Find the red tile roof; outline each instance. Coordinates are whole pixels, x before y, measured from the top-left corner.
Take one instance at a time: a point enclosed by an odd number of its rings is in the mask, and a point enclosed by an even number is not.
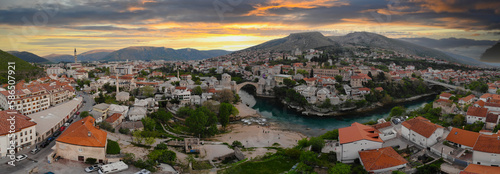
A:
[[[451,100],[443,99],[439,99],[435,101],[438,103],[442,103],[440,102],[448,103],[452,103],[452,101]]]
[[[446,138],[446,140],[459,144],[464,145],[470,147],[474,147],[474,145],[476,142],[479,136],[479,133],[465,130],[457,128],[452,128],[452,129]]]
[[[480,107],[484,107],[485,103],[483,100],[479,100],[475,102],[474,105],[476,104],[480,106]]]
[[[23,115],[14,110],[6,110],[4,111],[0,111],[0,136],[8,134],[11,129],[10,130],[11,124],[9,119],[13,118],[11,116],[15,117],[15,132],[19,132],[23,129],[31,127],[36,125],[36,123],[32,121],[30,117]],[[14,114],[7,114],[11,112]]]
[[[80,121],[75,122],[68,127],[56,140],[56,141],[75,145],[95,147],[105,147],[107,140],[107,132],[99,129],[94,126],[95,118],[88,116]]]
[[[371,150],[361,151],[358,152],[363,165],[367,171],[371,172],[370,171],[383,169],[397,166],[402,165],[407,163],[409,162],[402,157],[391,147],[384,147],[386,148],[375,149]]]
[[[385,128],[391,126],[391,122],[383,122],[385,123],[381,123],[373,125],[372,127],[374,127],[374,128],[379,130],[380,129]]]
[[[481,134],[478,138],[478,139],[473,148],[473,150],[478,151],[490,153],[500,154],[500,136],[493,135],[489,135]]]
[[[465,174],[491,174],[500,173],[500,167],[488,166],[479,165],[475,164],[469,164],[464,170],[464,172],[469,172]],[[461,172],[460,174],[462,174]]]
[[[445,93],[440,94],[440,97],[444,97],[448,98],[452,96],[452,94],[450,93],[443,92]]]
[[[119,118],[123,115],[119,113],[115,113],[109,117],[104,121],[111,123],[112,123],[119,119]]]
[[[435,124],[431,123],[428,119],[426,119],[420,116],[406,121],[402,123],[403,126],[427,138],[428,138],[439,128],[443,128],[442,126]]]
[[[485,117],[486,117],[487,113],[488,113],[488,109],[487,108],[483,108],[470,106],[467,111],[467,116]]]
[[[356,123],[352,123],[350,127],[346,127],[342,128],[339,129],[339,140],[340,144],[343,144],[357,141],[362,140],[368,140],[372,141],[381,142],[383,143],[383,141],[379,136],[379,131],[376,129],[370,126],[368,126],[355,122]]]
[[[498,116],[499,116],[498,114],[488,113],[486,118],[486,122],[490,123],[494,123],[496,124],[498,120]]]
[[[475,95],[472,94],[465,97],[459,99],[462,100],[465,102],[467,102],[473,99],[474,97],[475,99]]]

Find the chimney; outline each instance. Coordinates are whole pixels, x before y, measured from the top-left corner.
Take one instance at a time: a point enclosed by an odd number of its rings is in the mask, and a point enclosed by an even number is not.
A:
[[[84,121],[82,119],[82,124],[84,124]]]
[[[92,134],[89,130],[88,133],[89,138]]]

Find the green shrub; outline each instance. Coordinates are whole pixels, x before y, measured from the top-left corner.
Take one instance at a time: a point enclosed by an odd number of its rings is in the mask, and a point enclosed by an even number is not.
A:
[[[85,162],[87,164],[95,164],[97,160],[98,159],[92,158],[87,158]]]
[[[118,143],[115,141],[109,140],[108,138],[107,143],[108,141],[106,152],[108,154],[120,154],[120,150],[121,150]]]
[[[130,129],[124,128],[120,128],[119,131],[119,133],[127,135],[130,134]]]

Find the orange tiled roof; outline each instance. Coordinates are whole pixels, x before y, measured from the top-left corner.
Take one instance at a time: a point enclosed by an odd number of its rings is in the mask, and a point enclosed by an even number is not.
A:
[[[88,116],[83,119],[72,124],[64,131],[56,141],[75,145],[95,147],[105,147],[107,140],[107,132],[99,129],[94,126],[95,118]],[[88,135],[90,131],[90,136]]]
[[[444,97],[448,98],[452,96],[452,94],[450,93],[445,93],[447,92],[440,94],[440,97]]]
[[[475,98],[475,95],[472,94],[465,97],[459,99],[462,100],[466,102],[470,101],[471,99]]]
[[[447,103],[452,103],[452,101],[450,100],[443,99],[439,99],[435,101],[438,103],[444,102]]]
[[[489,123],[494,123],[496,124],[498,120],[498,116],[499,116],[498,114],[488,113],[486,118],[486,122]]]
[[[112,123],[119,119],[119,118],[123,115],[119,113],[115,113],[109,117],[104,121],[111,123]]]
[[[475,104],[476,104],[480,106],[480,107],[484,107],[485,103],[483,100],[479,100],[474,103]]]
[[[464,145],[469,147],[473,147],[477,140],[479,136],[479,133],[465,130],[457,128],[452,128],[452,129],[446,138],[446,140],[459,144]]]
[[[357,90],[362,91],[370,91],[370,89],[365,87],[364,88],[360,88]]]
[[[464,170],[465,172],[469,172],[465,174],[469,174],[471,173],[475,174],[489,174],[500,173],[500,167],[488,166],[479,165],[475,164],[469,164]]]
[[[350,127],[346,127],[342,128],[339,129],[339,140],[340,144],[343,144],[357,141],[362,140],[367,140],[379,142],[383,142],[383,141],[379,136],[379,131],[376,129],[370,126],[368,126],[355,122],[356,123],[352,123]]]
[[[426,119],[423,117],[419,116],[419,117],[414,118],[406,121],[402,123],[403,126],[427,138],[428,138],[439,128],[443,128],[442,126],[431,123],[428,119]]]
[[[386,122],[382,123],[376,124],[371,127],[374,127],[376,129],[380,129],[385,128],[391,126],[391,122]]]
[[[473,148],[473,150],[478,151],[491,153],[500,154],[500,139],[498,136],[494,135],[487,135],[481,134],[478,138]]]
[[[367,171],[370,171],[383,169],[397,166],[402,165],[407,163],[409,162],[402,157],[391,147],[384,147],[386,148],[375,149],[371,150],[359,151],[360,161],[361,159],[362,163]]]
[[[487,108],[483,108],[470,106],[467,111],[467,115],[470,116],[482,117],[486,117],[488,110]]]
[[[5,111],[0,111],[0,136],[4,135],[9,134],[11,124],[9,119],[11,119],[11,115],[8,112],[13,112],[16,114],[11,114],[16,117],[15,118],[15,132],[21,131],[22,129],[34,126],[36,125],[36,123],[30,120],[32,120],[31,118],[21,114],[14,110],[3,110]]]

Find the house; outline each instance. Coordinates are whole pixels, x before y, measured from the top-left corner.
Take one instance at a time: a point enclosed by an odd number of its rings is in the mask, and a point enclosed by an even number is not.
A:
[[[449,93],[443,92],[444,93],[440,94],[439,98],[442,99],[449,100],[450,98],[451,97],[455,95]]]
[[[361,95],[371,94],[370,93],[370,89],[365,87],[363,88],[358,88],[359,91]]]
[[[127,115],[128,111],[128,106],[119,105],[113,104],[112,103],[109,107],[109,109],[107,115],[110,116],[115,113],[119,113],[123,115]]]
[[[56,139],[55,151],[57,155],[61,156],[62,158],[77,161],[84,162],[88,158],[92,158],[97,159],[99,163],[104,163],[106,160],[107,132],[99,129],[95,127],[95,119],[92,117],[86,117],[81,120],[73,123]]]
[[[146,116],[147,112],[145,108],[141,107],[133,107],[133,109],[132,107],[128,113],[128,119],[132,121],[137,121],[142,119]]]
[[[497,125],[499,121],[499,114],[492,113],[488,113],[486,117],[486,121],[485,128],[489,130],[493,130]]]
[[[368,80],[372,80],[368,75],[364,74],[360,74],[356,75],[349,77],[351,78],[350,83],[351,87],[356,88],[363,87],[363,85],[362,85],[364,82],[368,82]]]
[[[500,103],[489,102],[485,102],[484,107],[485,108],[489,109],[488,110],[488,112],[492,112],[495,113],[500,114]]]
[[[493,174],[500,173],[500,167],[491,166],[487,166],[474,164],[469,164],[464,170],[459,173],[460,174]]]
[[[500,164],[500,138],[497,134],[493,135],[489,135],[481,134],[478,138],[478,139],[473,148],[473,155],[472,159],[474,164],[478,164],[488,166],[497,166],[497,168]]]
[[[484,122],[486,118],[488,111],[488,109],[487,108],[483,108],[470,106],[467,111],[467,124],[471,124],[477,122],[475,121],[479,121]]]
[[[113,127],[111,128],[115,128],[120,124],[121,124],[124,118],[124,116],[122,114],[118,113],[114,113],[114,114],[108,117],[105,121],[109,123]]]
[[[373,125],[371,126],[373,127],[379,131],[380,138],[384,141],[394,138],[397,136],[397,132],[394,129],[391,123],[392,122],[385,122],[381,123]]]
[[[103,120],[107,117],[109,108],[110,106],[110,104],[102,103],[100,104],[98,104],[93,106],[93,110],[90,112],[99,113],[100,113],[102,120]],[[95,117],[96,117],[96,115],[92,115]],[[100,120],[97,121],[100,122]]]
[[[339,128],[339,143],[340,153],[337,153],[337,160],[343,162],[354,162],[355,159],[359,158],[359,151],[382,148],[383,140],[379,136],[379,131],[373,127],[365,125],[356,122],[352,123],[350,127]]]
[[[127,92],[119,92],[115,97],[117,101],[128,101],[130,97],[130,94]]]
[[[471,94],[472,95],[469,95],[465,97],[459,99],[458,102],[461,105],[465,105],[472,104],[476,99],[475,95]]]
[[[443,99],[439,99],[434,102],[433,103],[433,108],[441,108],[441,114],[449,114],[454,113],[454,112],[456,109],[456,104],[454,104],[451,100]]]
[[[361,151],[359,152],[360,162],[363,167],[370,173],[385,173],[400,169],[405,167],[408,162],[402,157],[391,147],[386,147],[384,148],[376,149]]]
[[[127,122],[122,122],[122,124],[120,124],[120,128],[129,129],[130,131],[131,132],[135,130],[143,130],[144,126],[143,127],[142,121],[125,121]]]
[[[458,147],[466,149],[472,149],[477,140],[479,136],[479,133],[461,129],[457,128],[452,128],[450,132],[446,138],[446,140],[452,144],[453,144]]]
[[[443,134],[444,128],[439,125],[431,123],[429,120],[420,116],[415,118],[408,120],[402,123],[401,134],[403,137],[416,144],[423,147],[429,147],[437,143]]]
[[[0,159],[10,154],[14,154],[11,152],[16,152],[21,150],[26,147],[28,147],[35,144],[37,138],[36,133],[36,127],[37,123],[36,123],[29,117],[21,114],[17,111],[13,110],[7,110],[3,111],[0,111]],[[11,147],[11,141],[18,145],[15,147]],[[14,122],[15,127],[11,130],[12,122]],[[13,139],[14,136],[18,138]]]

